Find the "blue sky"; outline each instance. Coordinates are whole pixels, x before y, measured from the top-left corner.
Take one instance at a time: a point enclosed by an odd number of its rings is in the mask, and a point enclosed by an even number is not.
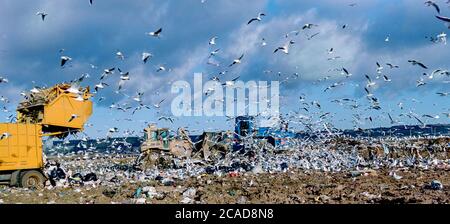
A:
[[[20,100],[20,91],[31,89],[34,85],[47,86],[74,79],[87,72],[91,76],[82,84],[93,86],[98,83],[103,69],[114,67],[130,72],[130,81],[126,82],[122,94],[115,93],[119,79],[117,72],[105,80],[110,86],[94,96],[95,109],[86,133],[91,136],[105,136],[111,126],[119,127],[120,135],[127,130],[139,131],[149,122],[156,122],[160,125],[175,128],[185,126],[197,133],[203,130],[231,129],[232,124],[222,117],[176,117],[174,125],[157,119],[161,115],[170,115],[170,101],[175,95],[170,93],[171,83],[178,80],[193,81],[194,72],[203,72],[205,80],[223,71],[228,71],[220,80],[231,80],[239,75],[243,81],[254,80],[288,80],[281,88],[281,110],[283,114],[296,112],[317,121],[320,115],[328,112],[332,114],[326,121],[339,128],[351,128],[355,126],[355,115],[361,117],[357,126],[364,128],[390,125],[387,112],[402,124],[414,124],[418,122],[400,114],[412,112],[418,115],[439,115],[439,119],[422,118],[429,123],[448,123],[449,97],[438,96],[437,92],[449,92],[449,76],[437,75],[431,79],[421,73],[431,74],[434,69],[450,69],[450,44],[432,43],[427,37],[449,32],[447,25],[435,18],[435,8],[425,6],[422,0],[366,0],[340,1],[310,0],[304,1],[282,0],[207,0],[204,4],[199,0],[135,0],[131,1],[109,0],[95,0],[91,7],[88,0],[65,0],[56,2],[48,0],[2,0],[0,11],[0,76],[9,79],[9,83],[0,83],[1,95],[11,100],[8,104],[0,103],[13,111]],[[143,103],[151,105],[165,98],[161,109],[141,110],[132,115],[131,111],[125,112],[107,108],[113,103],[137,105],[131,98],[138,92],[144,92]],[[377,83],[371,90],[380,102],[381,110],[369,110],[370,103],[365,96],[366,73]],[[322,105],[321,110],[311,107],[310,113],[300,109],[303,105],[299,100],[300,95],[306,96],[305,102],[318,101]],[[288,55],[282,53],[272,54],[275,48],[290,40],[295,40]],[[330,101],[349,97],[357,102],[359,108],[355,109]],[[74,59],[63,70],[59,65],[60,49],[65,49],[64,54]],[[214,60],[221,66],[207,65],[209,51],[221,48]],[[438,0],[442,15],[450,16],[450,5],[444,0]],[[247,25],[248,20],[260,12],[268,14],[261,21]],[[429,66],[427,70],[407,63],[411,58],[420,61]],[[144,34],[162,27],[163,31],[160,38],[154,38]],[[244,52],[245,56],[240,65],[228,68],[229,64]],[[140,59],[143,51],[152,53],[153,57],[145,65]],[[346,79],[339,71],[332,71],[344,67],[354,75]],[[383,65],[381,77],[376,79],[376,61]],[[337,81],[345,84],[326,92],[322,91]],[[306,22],[319,25],[309,30],[301,30]],[[212,36],[218,36],[216,47],[207,45]],[[44,22],[35,14],[39,11],[48,13]],[[125,60],[119,60],[115,54],[118,49],[125,54]],[[415,82],[422,77],[427,85],[417,87]],[[155,72],[161,64],[171,70],[164,72]],[[399,64],[399,69],[389,69],[386,63]],[[301,29],[298,35],[291,34],[287,39],[284,34]],[[393,81],[384,83],[382,75],[386,75]],[[301,131],[304,127],[293,122],[292,126]],[[1,112],[1,121],[12,112]],[[320,33],[309,41],[306,35]],[[340,59],[330,61],[326,58],[340,56]],[[262,37],[267,41],[267,46],[261,46]],[[329,48],[335,49],[333,54],[326,53]],[[296,80],[291,77],[294,73],[300,74]],[[98,102],[99,97],[105,97],[104,101]],[[328,77],[325,81],[316,81]],[[384,41],[389,35],[389,42]]]

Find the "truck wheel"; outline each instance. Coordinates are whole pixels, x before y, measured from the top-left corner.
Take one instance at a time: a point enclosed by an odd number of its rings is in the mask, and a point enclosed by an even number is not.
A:
[[[43,187],[45,179],[43,175],[38,171],[34,170],[30,170],[32,171],[26,171],[21,175],[20,182],[19,182],[21,187],[38,189]]]

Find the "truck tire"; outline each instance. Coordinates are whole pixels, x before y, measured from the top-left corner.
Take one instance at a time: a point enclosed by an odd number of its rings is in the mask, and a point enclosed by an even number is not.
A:
[[[30,170],[28,171],[24,171],[21,175],[19,183],[20,183],[20,187],[36,189],[39,189],[43,187],[44,185],[45,178],[41,173],[41,172],[34,170]]]

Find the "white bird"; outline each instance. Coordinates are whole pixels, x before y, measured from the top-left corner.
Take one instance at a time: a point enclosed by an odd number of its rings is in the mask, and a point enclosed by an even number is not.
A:
[[[172,123],[173,123],[173,119],[170,117],[165,116],[161,116],[157,119],[159,120],[163,120],[168,121]]]
[[[416,81],[416,84],[417,82],[416,87],[418,87],[422,86],[426,84],[422,78]]]
[[[123,73],[119,68],[120,74],[120,78],[121,80],[126,81],[130,80],[129,73],[130,72]]]
[[[439,93],[435,93],[438,94],[440,96],[448,96],[449,94],[449,92],[437,92]]]
[[[117,51],[116,53],[116,57],[121,60],[124,60],[125,56],[124,55],[121,51]]]
[[[345,77],[347,78],[353,75],[350,73],[349,72],[346,68],[343,67],[342,70],[343,73],[340,73],[344,75],[345,73]]]
[[[219,54],[217,53],[221,50],[220,49],[216,49],[216,50],[210,52],[209,58],[216,55],[217,54]]]
[[[398,68],[400,67],[397,65],[395,65],[391,63],[386,63],[386,65],[387,65],[391,68],[389,69]]]
[[[37,12],[36,15],[41,16],[42,21],[44,21],[46,16],[49,15],[43,12]]]
[[[138,91],[137,96],[136,96],[132,99],[137,102],[142,102],[141,96],[142,97],[144,93],[139,92]]]
[[[424,3],[424,4],[428,6],[433,6],[438,13],[439,14],[440,14],[440,10],[439,6],[433,1],[429,0]]]
[[[267,44],[266,40],[264,39],[266,38],[262,38],[261,45],[262,46],[266,46]]]
[[[164,99],[162,100],[156,104],[152,105],[156,108],[160,108],[161,107],[161,103],[166,100]]]
[[[99,89],[104,89],[106,85],[107,86],[110,86],[106,83],[100,82],[99,84],[95,85],[95,88],[94,88],[97,93]]]
[[[72,60],[73,59],[67,56],[61,56],[61,64],[60,62],[61,67],[65,65],[67,62]]]
[[[296,43],[292,40],[289,41],[289,42],[282,46],[275,49],[273,53],[275,53],[279,50],[280,50],[286,54],[290,53],[289,52],[289,47],[290,45]]]
[[[156,31],[147,33],[149,36],[158,37],[159,38],[162,31],[162,28],[160,28]]]
[[[36,87],[32,88],[30,91],[31,93],[35,93],[35,94],[40,92],[40,90]]]
[[[102,80],[108,76],[109,75],[113,74],[115,69],[115,66],[114,68],[106,69],[104,69],[104,71],[101,77],[100,76],[100,80]]]
[[[370,77],[367,75],[365,75],[365,76],[367,80],[367,82],[366,87],[370,87],[375,85],[376,83],[372,81]]]
[[[423,68],[426,69],[427,69],[429,68],[422,63],[416,60],[409,60],[407,61],[413,65],[418,65]]]
[[[6,139],[12,136],[10,133],[4,132],[6,133],[2,133],[0,136],[0,140]]]
[[[441,34],[437,35],[437,39],[445,45],[447,44],[447,34],[443,32]]]
[[[262,16],[267,16],[263,13],[259,13],[257,17],[250,19],[247,24],[248,25],[254,21],[261,21],[262,20]]]
[[[209,45],[216,45],[216,39],[219,37],[215,36],[211,38],[209,42]]]
[[[69,120],[67,121],[70,122],[71,122],[75,119],[79,117],[77,114],[72,114]]]
[[[165,71],[166,71],[166,68],[162,65],[160,66],[159,66],[156,72]]]
[[[376,72],[378,73],[382,73],[380,72],[384,69],[383,68],[377,61],[376,63],[377,67]]]
[[[242,59],[244,56],[244,54],[243,54],[238,58],[233,60],[233,62],[228,66],[230,67],[236,64],[240,64]]]
[[[145,64],[148,60],[149,59],[153,56],[152,54],[147,52],[143,52],[142,55],[141,61],[142,60]]]
[[[318,25],[307,23],[302,27],[302,30],[308,29],[312,29],[315,25],[317,28]]]
[[[8,79],[0,76],[0,83],[7,83],[10,81]]]

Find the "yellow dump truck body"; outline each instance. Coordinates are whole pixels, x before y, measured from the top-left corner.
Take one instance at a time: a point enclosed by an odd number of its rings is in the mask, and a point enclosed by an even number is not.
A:
[[[92,101],[89,100],[90,97],[89,88],[74,88],[68,84],[61,84],[50,88],[41,90],[37,93],[31,93],[26,100],[20,103],[17,109],[17,113],[18,123],[34,123],[41,124],[45,127],[52,127],[51,131],[43,130],[45,132],[50,132],[65,131],[69,129],[83,130],[83,126],[91,115],[92,113]],[[72,119],[72,115],[76,115],[76,117]],[[75,90],[79,93],[74,93]]]
[[[0,135],[6,133],[7,133],[8,137],[3,137],[0,141],[0,171],[13,170],[42,169],[43,165],[43,151],[41,136],[41,125],[35,124],[5,123],[0,123]]]

